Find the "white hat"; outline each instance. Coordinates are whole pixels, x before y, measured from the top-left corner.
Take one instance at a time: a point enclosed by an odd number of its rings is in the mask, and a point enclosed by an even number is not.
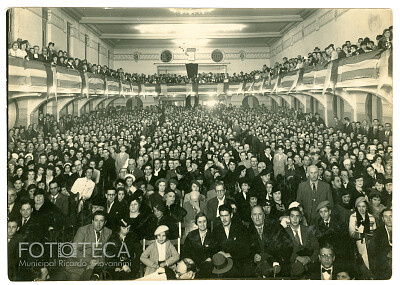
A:
[[[300,203],[296,201],[295,201],[291,203],[288,208],[289,209],[297,207],[299,207]]]
[[[162,225],[160,225],[156,230],[154,233],[155,236],[163,232],[165,232],[169,230],[168,226]]]

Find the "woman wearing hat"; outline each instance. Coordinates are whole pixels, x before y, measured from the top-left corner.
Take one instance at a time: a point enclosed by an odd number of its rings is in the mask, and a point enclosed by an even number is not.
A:
[[[178,225],[176,219],[166,214],[167,210],[165,204],[161,203],[156,205],[152,208],[153,210],[153,214],[149,215],[144,224],[145,238],[148,239],[155,239],[153,234],[156,229],[161,225],[165,225],[169,228],[168,237],[170,239],[177,239],[179,235]]]
[[[166,207],[166,215],[173,217],[173,218],[179,222],[183,222],[184,218],[187,214],[186,210],[180,206],[179,202],[177,199],[175,191],[174,191],[170,189],[168,190],[167,190],[164,196],[164,200]]]
[[[140,264],[139,259],[142,253],[142,247],[136,234],[130,230],[131,225],[123,219],[118,220],[119,232],[113,232],[108,241],[106,249],[106,260],[107,268],[112,275],[114,280],[131,280],[138,277],[139,267]]]
[[[151,243],[142,254],[140,258],[141,262],[146,265],[145,276],[150,274],[156,272],[159,267],[163,268],[170,267],[178,261],[180,257],[174,246],[167,238],[168,226],[162,225],[155,230],[154,234],[155,238],[155,242]]]
[[[356,251],[361,257],[365,265],[369,270],[373,271],[374,267],[374,262],[372,254],[374,251],[374,231],[376,228],[376,224],[375,219],[372,215],[368,213],[368,204],[365,197],[360,197],[356,199],[355,206],[356,210],[357,211],[350,216],[349,225],[349,231],[350,237],[354,239],[356,247]]]

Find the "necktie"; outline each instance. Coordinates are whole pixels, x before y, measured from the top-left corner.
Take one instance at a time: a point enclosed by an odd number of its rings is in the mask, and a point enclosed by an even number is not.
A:
[[[54,205],[56,201],[55,197],[52,197],[51,201]]]
[[[314,196],[316,193],[316,188],[315,183],[312,183],[312,189]]]
[[[295,232],[294,236],[296,240],[296,241],[300,246],[301,244],[301,243],[299,235],[297,230],[294,230],[294,234]]]
[[[199,236],[201,237],[201,242],[203,246],[205,238],[205,233],[204,235]]]
[[[332,269],[325,269],[323,266],[322,269],[322,273],[323,273],[327,272],[330,276],[332,271],[330,270]]]
[[[100,231],[97,231],[95,232],[96,236],[96,245],[99,241],[101,232]]]
[[[262,239],[262,233],[263,235],[262,227],[258,227],[258,229],[257,227],[258,233],[261,239]]]
[[[325,222],[326,227],[329,227],[329,222]]]
[[[26,223],[26,219],[24,217],[22,221],[22,226]]]

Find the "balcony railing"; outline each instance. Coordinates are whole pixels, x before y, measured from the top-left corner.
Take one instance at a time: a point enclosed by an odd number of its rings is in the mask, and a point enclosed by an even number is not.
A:
[[[88,73],[35,61],[27,61],[23,59],[8,56],[8,92],[34,92],[47,93],[51,96],[67,94],[74,94],[88,97],[93,95],[110,96],[127,96],[148,95],[152,96],[193,95],[199,94],[220,95],[277,94],[285,94],[306,91],[318,91],[323,93],[330,89],[350,87],[366,87],[388,85],[392,85],[392,61],[391,50],[377,50],[353,57],[333,61],[324,66],[307,67],[287,72],[273,78],[261,78],[252,82],[242,83],[203,83],[181,84],[138,84],[96,74]]]

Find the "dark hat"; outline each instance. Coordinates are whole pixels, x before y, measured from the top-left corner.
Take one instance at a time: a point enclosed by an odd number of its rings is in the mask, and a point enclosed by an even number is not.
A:
[[[376,195],[380,197],[381,199],[382,195],[379,191],[375,189],[371,189],[370,193],[369,193],[368,197],[371,199],[373,195]]]
[[[302,277],[306,271],[304,265],[300,262],[295,262],[291,267],[291,276],[294,277]]]
[[[241,178],[238,180],[238,182],[240,186],[241,187],[243,183],[247,183],[249,186],[251,183],[251,182],[249,178],[245,177]]]
[[[260,174],[258,175],[263,176],[267,175],[271,173],[269,170],[265,169],[263,169],[260,173]]]
[[[34,193],[34,196],[41,195],[45,195],[45,190],[43,189],[36,189]]]
[[[201,187],[200,183],[196,180],[192,180],[190,184],[190,187],[194,184],[198,186],[200,188]]]
[[[186,172],[186,168],[184,166],[180,166],[176,168],[176,173],[180,175],[184,175]]]
[[[257,265],[257,266],[255,270],[256,275],[260,278],[262,278],[273,277],[274,273],[274,268],[268,261],[264,260]]]
[[[321,209],[325,207],[327,207],[329,209],[331,206],[329,201],[323,201],[321,202],[317,205],[316,210],[317,212]]]
[[[238,168],[237,167],[239,173],[247,168],[243,165],[239,165]]]
[[[354,180],[356,180],[360,178],[363,178],[363,176],[361,172],[359,171],[355,171],[353,176]]]
[[[233,260],[230,258],[225,257],[223,254],[219,253],[218,253],[214,255],[212,259],[214,267],[212,273],[217,274],[222,274],[227,272],[232,268],[233,264]]]
[[[385,184],[387,184],[392,183],[392,179],[390,178],[386,179],[385,180]]]
[[[249,198],[252,197],[258,197],[259,196],[257,191],[254,189],[250,189],[248,193]]]
[[[346,188],[342,188],[340,191],[340,196],[351,195],[349,190]]]

